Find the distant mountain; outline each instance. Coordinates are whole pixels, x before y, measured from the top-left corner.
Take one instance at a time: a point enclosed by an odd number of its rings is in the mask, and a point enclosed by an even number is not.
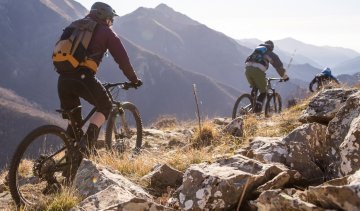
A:
[[[345,48],[338,47],[322,46],[317,46],[304,43],[299,41],[292,38],[287,38],[283,39],[274,41],[279,48],[285,51],[288,51],[288,53],[292,53],[296,49],[297,54],[302,55],[313,60],[320,65],[324,67],[326,66],[333,67],[338,64],[350,59],[354,58],[360,55],[359,53],[353,50]]]
[[[0,153],[1,158],[0,161],[0,169],[4,166],[7,161],[12,155],[19,142],[23,139],[25,135],[38,126],[51,123],[64,126],[67,123],[58,116],[42,111],[39,106],[34,103],[30,102],[24,98],[17,95],[12,91],[4,88],[0,87]]]
[[[340,82],[340,83],[344,84],[348,86],[353,86],[359,84],[360,84],[360,72],[356,73],[352,75],[346,74],[341,74],[337,76],[337,77]]]
[[[225,115],[229,115],[236,97],[240,94],[237,90],[217,82],[209,77],[196,73],[186,71],[171,62],[164,59],[145,50],[142,50],[137,46],[123,38],[122,41],[127,50],[132,63],[137,72],[139,77],[143,79],[144,85],[136,90],[131,90],[124,92],[122,100],[128,100],[134,102],[139,108],[143,118],[147,121],[153,120],[161,114],[173,114],[182,119],[191,119],[195,118],[195,103],[192,88],[195,83],[197,86],[199,97],[202,102],[200,108],[203,114],[207,116]],[[113,81],[117,79],[125,80],[111,59],[106,59],[102,64],[98,74],[100,79],[106,81]]]
[[[33,101],[45,108],[53,110],[59,107],[59,100],[57,94],[57,73],[54,72],[51,60],[51,53],[55,42],[61,34],[61,30],[74,19],[81,18],[87,13],[85,8],[72,0],[31,0],[27,1],[13,0],[1,4],[1,11],[0,16],[8,35],[0,37],[0,43],[6,48],[0,52],[4,54],[2,66],[6,68],[0,79],[0,84]],[[139,107],[144,121],[148,122],[162,114],[173,114],[185,119],[194,117],[194,101],[192,91],[192,84],[196,83],[198,87],[200,98],[203,102],[201,110],[207,116],[227,114],[231,109],[235,97],[239,92],[232,88],[221,84],[206,76],[186,71],[167,60],[148,51],[122,38],[123,42],[127,49],[134,67],[139,73],[144,82],[144,86],[136,91],[129,91],[127,97],[134,100]],[[125,80],[113,59],[104,58],[104,62],[100,65],[99,76],[102,80],[114,82],[118,80]],[[187,20],[179,18],[180,23]],[[14,43],[11,47],[8,43]]]
[[[352,74],[360,72],[360,56],[357,57],[353,59],[348,60],[338,65],[333,68],[333,72],[336,74]]]
[[[69,0],[28,0],[24,1],[20,0],[4,0],[0,2],[0,25],[1,29],[0,45],[1,49],[0,54],[2,69],[2,75],[0,78],[0,85],[6,88],[10,88],[18,93],[18,94],[34,101],[49,108],[59,104],[56,94],[56,74],[54,74],[51,58],[52,49],[63,28],[69,23],[70,19],[76,19],[81,17],[86,13],[86,9],[82,7],[79,3]]]
[[[173,62],[186,70],[197,72],[208,76],[218,81],[241,90],[247,89],[247,83],[243,76],[244,60],[252,50],[240,45],[234,40],[227,36],[219,32],[213,30],[204,25],[199,23],[163,4],[161,4],[154,9],[142,7],[131,13],[120,18],[114,24],[114,29],[127,39]]]

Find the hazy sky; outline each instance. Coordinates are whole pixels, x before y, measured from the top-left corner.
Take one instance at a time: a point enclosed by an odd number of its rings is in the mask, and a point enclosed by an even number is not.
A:
[[[120,16],[125,15],[132,12],[141,6],[150,8],[154,8],[161,3],[164,3],[175,10],[184,14],[197,21],[206,25],[210,28],[217,30],[235,39],[252,38],[257,38],[263,40],[274,39],[274,40],[288,37],[292,37],[303,42],[320,46],[325,45],[350,48],[360,52],[360,0],[262,0],[160,0],[101,0],[113,7]],[[76,0],[89,9],[95,0]]]

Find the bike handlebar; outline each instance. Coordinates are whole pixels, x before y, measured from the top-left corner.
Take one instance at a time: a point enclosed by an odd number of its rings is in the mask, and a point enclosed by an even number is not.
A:
[[[125,90],[128,90],[129,88],[133,88],[137,89],[138,86],[136,84],[129,82],[121,82],[117,83],[103,83],[103,86],[107,89],[118,86],[121,86],[119,87]]]
[[[265,78],[269,81],[274,81],[285,82],[284,79],[280,78]]]

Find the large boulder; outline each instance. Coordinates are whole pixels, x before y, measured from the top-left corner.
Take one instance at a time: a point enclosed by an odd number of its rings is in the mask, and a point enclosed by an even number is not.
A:
[[[260,162],[241,155],[236,155],[230,158],[220,160],[211,164],[202,163],[202,164],[193,165],[187,169],[184,175],[183,182],[178,191],[179,192],[178,197],[180,208],[187,210],[228,210],[235,209],[237,206],[241,197],[252,192],[258,187],[270,181],[282,172],[286,172],[289,170],[283,165],[278,163],[266,164]],[[283,180],[277,180],[282,183],[279,185],[273,183],[265,186],[268,188],[281,186],[285,185]],[[296,178],[292,178],[288,180],[293,180]]]
[[[288,148],[288,152],[285,158],[286,162],[284,163],[291,169],[297,170],[307,181],[311,183],[315,183],[322,182],[324,177],[323,167],[324,159],[326,159],[324,155],[324,146],[326,134],[326,127],[320,124],[316,123],[309,124],[305,124],[295,129],[282,140]]]
[[[284,164],[290,168],[299,172],[308,183],[317,183],[323,181],[324,176],[323,173],[323,168],[324,159],[326,159],[324,148],[326,133],[326,126],[316,123],[309,124],[305,124],[295,129],[284,138],[278,137],[255,137],[250,143],[248,147],[242,150],[241,154],[265,163],[269,163],[278,162]]]
[[[319,186],[314,187],[310,186],[303,196],[303,198],[308,200],[309,202],[322,207],[326,209],[343,210],[360,210],[360,169],[355,174],[345,177],[329,181]]]
[[[330,175],[330,178],[335,178],[344,176],[357,170],[360,165],[359,161],[360,159],[360,155],[358,150],[360,142],[359,129],[360,103],[360,90],[349,97],[344,105],[337,113],[335,117],[330,121],[327,129],[326,142],[326,153],[329,158],[331,162],[326,163],[330,167],[326,169],[328,175]]]
[[[320,92],[313,97],[309,104],[307,108],[300,117],[299,120],[300,122],[307,123],[315,122],[327,125],[335,116],[337,112],[343,105],[349,96],[357,91],[356,89],[352,89],[348,90],[348,89],[339,88],[337,89],[330,89]]]
[[[84,199],[79,205],[76,209],[95,210],[101,210],[113,205],[126,204],[134,199],[140,198],[152,203],[153,200],[151,195],[135,184],[121,175],[117,172],[96,164],[91,161],[84,159],[81,164],[79,168],[73,184],[75,188]]]
[[[360,169],[360,114],[357,118],[353,119],[353,120],[350,126],[348,133],[340,146],[340,152],[341,160],[340,171],[343,175],[347,175],[353,173],[357,170]]]

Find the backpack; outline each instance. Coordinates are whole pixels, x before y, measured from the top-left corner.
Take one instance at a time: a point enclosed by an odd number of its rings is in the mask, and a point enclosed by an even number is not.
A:
[[[265,47],[267,46],[260,46],[256,47],[254,51],[246,60],[246,62],[254,62],[258,63],[263,64],[266,66],[266,62],[264,58],[265,53],[269,50]]]
[[[92,20],[88,18],[84,18],[73,22],[65,29],[59,41],[55,45],[52,57],[53,63],[57,72],[61,72],[72,71],[76,69],[79,65],[83,65],[88,67],[96,72],[97,66],[96,62],[87,58],[87,50],[95,28],[98,22]]]

